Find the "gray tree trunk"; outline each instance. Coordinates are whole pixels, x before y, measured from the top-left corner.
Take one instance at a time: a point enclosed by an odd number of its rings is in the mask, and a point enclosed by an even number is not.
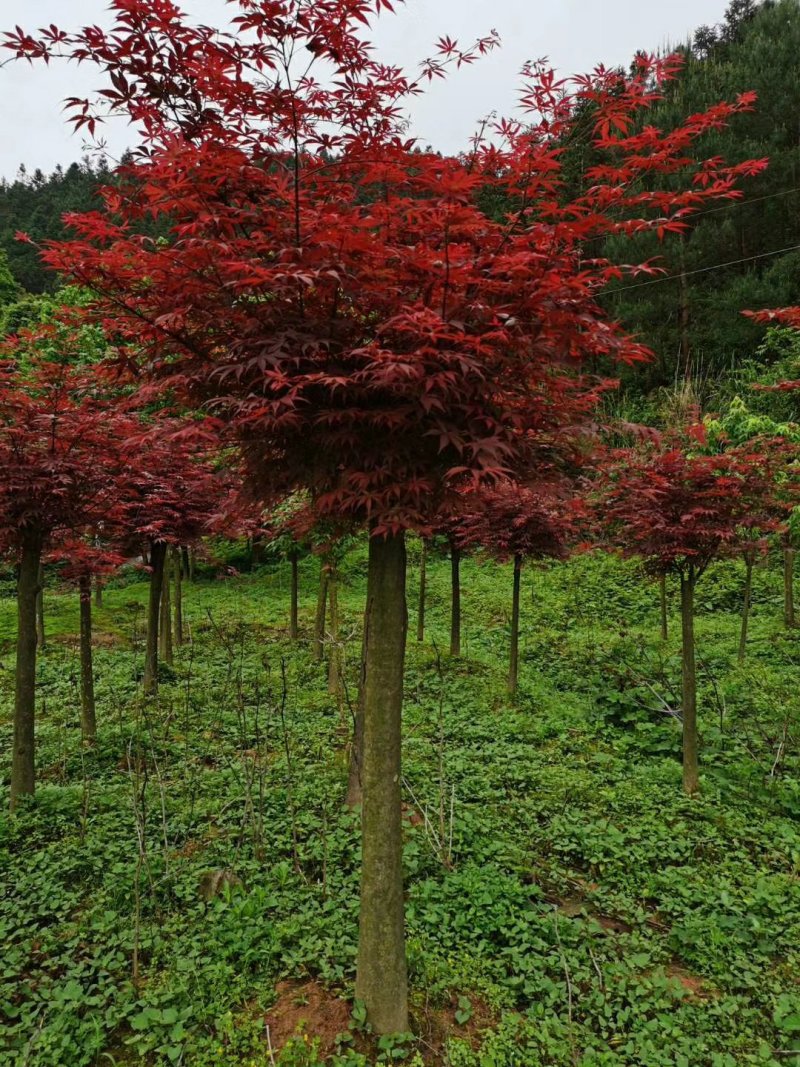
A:
[[[158,645],[161,596],[164,579],[164,567],[167,545],[162,542],[154,542],[151,547],[149,555],[151,568],[148,609],[145,663],[143,686],[146,694],[154,695],[158,688]]]
[[[418,603],[417,626],[417,641],[421,643],[424,639],[425,625],[426,591],[426,586],[427,544],[423,538],[422,543],[420,565],[419,596]]]
[[[514,559],[512,604],[509,671],[508,682],[508,690],[511,695],[515,697],[518,687],[519,649],[519,629],[520,607],[521,575],[523,562],[521,556],[517,555]]]
[[[750,556],[745,558],[746,573],[741,622],[741,628],[738,652],[738,661],[741,665],[745,661],[748,630],[748,626],[751,607],[752,593],[753,560]]]
[[[794,595],[793,588],[794,572],[795,550],[788,547],[784,549],[784,620],[787,628],[792,628],[796,625],[795,618]]]
[[[329,575],[329,564],[325,558],[321,562],[319,587],[316,613],[313,646],[313,659],[317,662],[321,662],[323,658],[324,648],[325,624]]]
[[[406,563],[404,536],[400,534],[370,539],[365,636],[365,647],[362,836],[362,864],[356,997],[365,1003],[368,1021],[378,1034],[408,1031],[407,965],[405,952],[401,804],[401,733],[404,663],[407,626],[405,591]]]
[[[298,608],[299,594],[298,551],[295,549],[290,552],[291,576],[290,628],[290,639],[297,640],[299,633],[299,613]]]
[[[159,656],[165,664],[172,666],[174,661],[173,656],[172,627],[171,588],[172,554],[168,546],[165,556],[160,608],[159,637]]]
[[[96,712],[94,686],[92,636],[92,580],[87,576],[80,579],[79,588],[80,610],[80,656],[81,678],[81,727],[84,740],[92,744],[96,738]]]
[[[690,566],[687,573],[681,573],[682,654],[683,741],[683,786],[686,793],[693,796],[699,789],[698,739],[696,704],[696,675],[694,633],[694,592],[696,579],[694,569]]]
[[[180,648],[184,642],[183,607],[183,563],[181,550],[178,546],[172,549],[172,559],[174,586],[174,645]]]
[[[460,573],[460,551],[455,545],[451,543],[451,630],[450,655],[458,658],[461,654],[461,606]]]
[[[44,651],[46,647],[46,639],[44,609],[44,568],[40,561],[37,578],[36,613],[36,628],[37,646],[40,651]]]
[[[16,650],[14,731],[10,788],[10,805],[13,812],[20,797],[33,794],[35,789],[35,695],[37,642],[36,625],[36,602],[38,594],[42,547],[42,537],[37,533],[30,533],[23,542],[17,588],[18,629]]]

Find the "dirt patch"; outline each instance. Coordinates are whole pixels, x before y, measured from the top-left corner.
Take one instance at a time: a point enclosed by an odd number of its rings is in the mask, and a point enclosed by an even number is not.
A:
[[[445,1062],[448,1041],[452,1036],[467,1041],[475,1052],[480,1048],[484,1033],[497,1023],[496,1013],[476,995],[461,999],[454,995],[448,1004],[441,1008],[428,1007],[414,1018],[414,1030],[419,1037],[423,1058],[427,1064],[438,1066]]]
[[[706,980],[687,971],[676,962],[666,967],[665,972],[668,978],[677,981],[690,997],[700,999],[708,999],[713,996],[713,992]]]
[[[285,981],[276,986],[277,1001],[264,1018],[265,1026],[269,1027],[270,1041],[273,1049],[276,1053],[295,1035],[308,1035],[309,1039],[318,1039],[320,1051],[323,1055],[332,1053],[336,1047],[336,1037],[348,1029],[351,1013],[350,1003],[335,996],[315,980],[305,982]]]

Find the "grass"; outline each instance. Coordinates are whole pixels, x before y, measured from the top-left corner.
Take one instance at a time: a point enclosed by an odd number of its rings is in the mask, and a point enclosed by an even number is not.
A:
[[[108,590],[96,619],[99,741],[92,751],[82,748],[78,723],[77,606],[74,594],[47,590],[49,646],[39,665],[38,797],[12,820],[0,814],[0,1063],[61,1067],[100,1064],[351,1066],[381,1062],[481,1067],[695,1066],[800,1063],[800,857],[797,674],[800,638],[781,629],[779,563],[757,572],[751,644],[745,665],[736,665],[741,570],[729,563],[704,576],[698,593],[704,790],[691,802],[680,793],[679,728],[677,619],[665,646],[658,639],[657,590],[632,567],[606,558],[588,557],[524,574],[520,694],[512,706],[504,687],[511,569],[471,559],[463,567],[463,657],[447,657],[449,565],[430,564],[427,641],[409,641],[405,742],[407,925],[415,1036],[376,1043],[363,1033],[351,988],[355,960],[359,850],[357,817],[342,807],[350,715],[326,690],[324,671],[309,655],[318,565],[303,561],[300,644],[287,640],[288,571],[275,563],[252,575],[200,582],[186,589],[185,608],[193,639],[164,674],[157,703],[140,696],[144,583],[135,580]],[[353,700],[366,569],[363,547],[344,561],[342,596],[349,694]],[[0,598],[0,717],[10,739],[14,605]],[[415,604],[416,565],[412,558],[409,602]],[[4,745],[1,771],[7,781],[10,745]]]

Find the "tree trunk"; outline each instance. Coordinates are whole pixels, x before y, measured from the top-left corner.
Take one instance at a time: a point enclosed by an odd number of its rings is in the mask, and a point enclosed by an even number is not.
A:
[[[794,569],[795,550],[788,547],[784,549],[784,617],[786,628],[794,628],[795,624],[795,614],[793,589]]]
[[[298,611],[299,589],[299,582],[298,551],[295,549],[290,552],[291,576],[290,630],[290,639],[297,640],[299,633],[299,615]]]
[[[421,551],[419,589],[417,625],[417,641],[421,643],[424,639],[425,623],[426,593],[426,574],[427,552],[427,544],[423,538]]]
[[[96,738],[96,716],[93,667],[92,632],[92,580],[87,576],[80,579],[79,587],[80,609],[80,656],[81,678],[81,727],[84,740],[92,744]]]
[[[174,645],[180,648],[184,642],[183,609],[182,605],[183,573],[182,557],[180,548],[176,547],[172,549],[172,560],[174,584]]]
[[[461,654],[461,620],[460,587],[460,551],[455,545],[451,544],[451,579],[452,595],[451,618],[451,632],[450,655],[458,658]]]
[[[339,694],[341,679],[341,652],[339,644],[338,580],[337,568],[331,567],[328,584],[329,624],[328,636],[329,640],[328,673],[328,693],[333,694]]]
[[[46,639],[44,613],[44,601],[43,597],[44,589],[44,569],[41,561],[38,568],[37,581],[36,608],[36,637],[38,649],[43,652],[46,647]]]
[[[521,555],[515,555],[514,560],[512,606],[510,646],[510,659],[508,683],[508,691],[512,696],[516,696],[518,682],[519,647],[520,588],[521,584],[521,574],[523,561]]]
[[[362,862],[356,997],[364,1002],[368,1020],[377,1034],[408,1032],[407,975],[404,930],[401,803],[401,733],[404,661],[407,626],[405,591],[406,563],[404,534],[370,539],[365,632],[365,646],[362,840]]]
[[[173,666],[172,617],[171,595],[172,549],[167,548],[164,564],[164,575],[162,583],[162,589],[160,609],[159,640],[159,656],[162,661],[169,666]]]
[[[323,658],[328,585],[329,577],[329,564],[324,558],[321,563],[318,597],[316,612],[313,648],[313,659],[317,662],[321,662]]]
[[[666,577],[663,573],[659,579],[660,609],[660,615],[661,641],[667,641],[668,637],[667,589],[666,588]]]
[[[38,533],[32,533],[23,541],[17,588],[18,627],[16,652],[14,732],[10,789],[10,805],[13,812],[20,796],[34,794],[35,784],[35,692],[37,643],[36,624],[36,609],[41,561],[42,539]]]
[[[741,628],[738,652],[738,661],[741,665],[745,660],[749,618],[751,608],[753,561],[752,557],[745,556],[746,575],[741,622]]]
[[[103,593],[104,587],[102,582],[96,578],[94,584],[94,598],[96,607],[103,607]]]
[[[146,694],[154,695],[158,688],[158,640],[162,585],[164,580],[164,565],[167,546],[162,542],[154,542],[150,551],[151,569],[147,626],[147,636],[143,685]]]
[[[195,579],[194,572],[194,561],[193,556],[188,547],[183,546],[181,550],[183,565],[183,574],[193,583]]]
[[[686,574],[681,573],[682,649],[683,742],[683,786],[686,793],[692,795],[698,791],[699,785],[697,721],[696,710],[696,675],[694,637],[694,597],[695,577],[694,568],[690,566]]]

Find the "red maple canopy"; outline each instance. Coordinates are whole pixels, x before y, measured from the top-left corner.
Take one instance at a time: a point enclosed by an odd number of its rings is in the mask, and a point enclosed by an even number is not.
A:
[[[62,55],[97,63],[112,83],[100,94],[104,108],[127,115],[146,132],[144,149],[105,193],[106,210],[69,218],[77,239],[47,247],[47,262],[98,293],[93,313],[109,335],[127,343],[124,359],[192,403],[207,403],[233,424],[244,446],[252,478],[265,497],[309,488],[318,514],[352,517],[395,529],[424,523],[461,488],[536,467],[539,454],[557,449],[563,432],[584,420],[597,399],[597,382],[582,371],[589,364],[644,359],[645,349],[608,322],[596,299],[605,282],[627,269],[587,255],[588,246],[607,234],[681,230],[684,215],[713,199],[736,196],[735,184],[764,165],[693,158],[701,136],[753,104],[752,94],[693,116],[674,132],[642,127],[641,118],[676,62],[642,59],[631,77],[603,69],[566,83],[540,64],[527,68],[521,93],[523,118],[489,124],[469,154],[450,159],[418,148],[403,135],[403,101],[428,78],[493,46],[492,37],[466,52],[445,38],[417,81],[377,62],[364,40],[364,27],[387,2],[279,0],[265,5],[243,0],[235,35],[188,26],[172,3],[115,0],[115,29],[7,34],[6,45],[26,58]],[[577,195],[568,193],[562,156],[569,138],[588,129],[600,163],[587,169]],[[75,100],[75,123],[94,127],[95,103]],[[166,231],[163,238],[141,236],[144,221]]]
[[[755,442],[714,455],[696,451],[698,441],[667,439],[659,445],[615,451],[611,457],[598,507],[607,540],[626,555],[642,558],[649,570],[656,574],[693,570],[698,577],[715,558],[759,548],[767,534],[780,529],[780,515],[788,513],[786,487],[776,484],[777,471],[785,467],[787,456],[781,442]]]

